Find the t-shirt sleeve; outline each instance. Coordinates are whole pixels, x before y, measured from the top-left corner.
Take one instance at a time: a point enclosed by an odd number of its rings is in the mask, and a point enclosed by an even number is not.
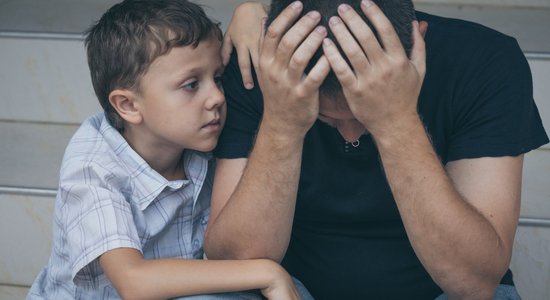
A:
[[[533,86],[531,73],[526,59],[516,41],[509,37],[501,37],[492,43],[486,43],[478,48],[472,55],[479,56],[479,60],[471,60],[463,66],[464,75],[462,88],[458,89],[452,104],[453,114],[452,127],[447,156],[448,161],[466,158],[510,156],[516,156],[537,148],[549,141],[543,127],[541,119],[533,98]]]
[[[254,89],[248,91],[244,88],[235,50],[234,49],[229,63],[226,67],[223,77],[223,85],[226,98],[227,108],[227,113],[226,122],[214,153],[217,158],[240,158],[247,157],[252,147],[254,140],[263,112],[263,105],[261,92],[254,73],[253,74],[255,85]]]
[[[58,206],[56,214],[56,222],[60,223],[62,237],[65,242],[63,246],[69,249],[67,258],[71,266],[71,273],[74,282],[77,286],[96,289],[108,282],[99,264],[99,257],[106,252],[118,248],[133,248],[141,251],[140,241],[133,218],[131,207],[122,194],[118,191],[105,185],[102,179],[101,167],[89,164],[80,170],[74,170],[79,174],[71,174],[66,177],[74,180],[61,181],[60,187],[58,191]]]

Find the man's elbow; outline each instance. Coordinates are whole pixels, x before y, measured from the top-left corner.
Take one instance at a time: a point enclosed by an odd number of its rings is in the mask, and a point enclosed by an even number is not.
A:
[[[481,300],[488,299],[492,299],[504,273],[501,275],[497,275],[501,272],[496,273],[472,276],[472,273],[461,278],[465,280],[457,280],[449,284],[447,289],[444,289],[446,294],[448,295],[448,299]]]
[[[236,250],[234,246],[227,243],[219,238],[216,238],[214,234],[209,231],[207,231],[204,238],[204,250],[205,254],[208,259],[225,260],[229,260],[248,259],[245,257],[240,257],[243,255],[239,255],[240,251]]]
[[[205,254],[208,259],[225,260],[265,259],[269,259],[279,263],[283,260],[284,252],[282,254],[271,250],[276,247],[263,247],[259,242],[254,244],[236,243],[230,240],[222,240],[207,232],[204,241],[204,248]]]
[[[485,283],[480,283],[473,285],[466,286],[463,288],[459,288],[451,292],[447,292],[448,299],[453,300],[489,300],[493,299],[498,284],[483,282]]]

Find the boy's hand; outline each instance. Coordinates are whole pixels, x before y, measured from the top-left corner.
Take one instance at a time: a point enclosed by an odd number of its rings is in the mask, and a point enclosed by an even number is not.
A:
[[[414,44],[410,60],[407,56],[391,23],[377,6],[371,1],[363,1],[361,7],[379,34],[383,48],[378,41],[373,32],[356,12],[350,7],[346,5],[340,6],[339,11],[340,18],[334,16],[330,22],[330,27],[350,62],[351,68],[346,62],[332,41],[325,39],[324,50],[333,70],[342,85],[344,94],[351,110],[354,115],[375,138],[389,133],[398,128],[406,128],[406,123],[414,118],[418,119],[417,112],[417,103],[425,72],[425,45],[417,21],[413,25],[413,32]]]
[[[271,270],[270,270],[273,276],[271,282],[269,286],[261,290],[262,294],[268,299],[283,300],[289,299],[290,300],[299,300],[300,298],[299,294],[293,281],[289,274],[278,264],[274,262],[272,262]]]
[[[316,12],[310,12],[299,20],[294,26],[287,31],[288,27],[297,17],[303,8],[302,3],[297,0],[284,10],[273,22],[267,30],[266,35],[261,39],[258,77],[264,100],[264,112],[262,124],[286,136],[303,137],[316,120],[319,108],[319,88],[330,70],[330,66],[327,60],[323,55],[307,75],[304,75],[304,71],[310,60],[320,46],[327,33],[324,27],[316,27],[320,20],[320,14]]]
[[[224,66],[228,63],[234,46],[238,54],[238,60],[244,86],[248,89],[252,89],[254,86],[251,70],[251,59],[254,67],[258,67],[259,45],[260,38],[264,30],[264,23],[267,17],[267,6],[258,2],[246,2],[237,6],[231,20],[225,33],[222,49],[222,55]]]

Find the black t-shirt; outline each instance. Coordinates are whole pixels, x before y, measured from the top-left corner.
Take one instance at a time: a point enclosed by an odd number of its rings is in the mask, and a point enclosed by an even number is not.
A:
[[[283,264],[290,273],[300,279],[317,299],[433,299],[442,293],[417,258],[409,241],[381,166],[377,149],[369,135],[361,136],[359,148],[355,148],[345,142],[336,129],[317,120],[305,137],[302,166],[292,236]],[[477,24],[458,20],[438,17],[418,12],[417,19],[429,21],[429,27],[426,38],[427,56],[427,72],[419,100],[418,111],[433,142],[434,147],[443,163],[464,158],[515,156],[532,150],[548,142],[532,94],[532,78],[525,57],[514,39]],[[228,106],[227,122],[215,153],[218,158],[248,157],[263,111],[262,95],[259,89],[248,91],[243,87],[236,57],[233,56],[223,78]],[[512,274],[508,271],[501,282],[512,284]]]

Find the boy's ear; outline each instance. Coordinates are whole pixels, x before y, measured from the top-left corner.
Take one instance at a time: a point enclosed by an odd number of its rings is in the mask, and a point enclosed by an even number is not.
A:
[[[112,106],[125,121],[131,124],[139,124],[142,120],[142,116],[138,108],[137,95],[132,91],[125,89],[117,89],[112,91],[109,95],[109,101]]]

